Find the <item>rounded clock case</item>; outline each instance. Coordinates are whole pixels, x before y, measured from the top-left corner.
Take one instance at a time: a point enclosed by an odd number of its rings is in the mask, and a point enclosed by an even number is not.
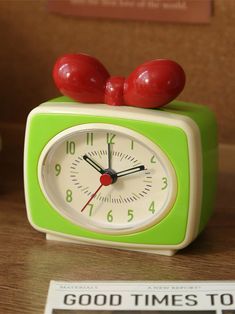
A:
[[[33,227],[47,234],[47,238],[89,244],[98,245],[170,255],[183,248],[193,241],[205,226],[212,212],[216,186],[217,152],[216,123],[213,113],[205,106],[188,103],[173,101],[162,109],[147,109],[128,107],[113,107],[101,104],[94,105],[78,103],[65,96],[47,102],[34,109],[29,115],[26,128],[24,166],[24,175],[26,202],[28,218]],[[167,213],[159,220],[139,230],[133,230],[133,232],[112,234],[89,228],[70,219],[61,213],[48,198],[40,183],[40,159],[45,148],[58,134],[76,126],[81,126],[85,127],[90,124],[110,126],[111,131],[113,126],[126,128],[132,132],[140,134],[158,147],[168,158],[174,170],[176,179],[176,196]]]

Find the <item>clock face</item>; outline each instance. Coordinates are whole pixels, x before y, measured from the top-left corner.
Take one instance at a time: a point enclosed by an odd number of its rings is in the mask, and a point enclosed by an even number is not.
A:
[[[177,182],[174,169],[170,161],[161,149],[146,137],[130,129],[108,124],[85,124],[67,129],[56,136],[46,145],[40,156],[38,167],[38,176],[41,188],[46,198],[56,211],[61,215],[75,224],[97,232],[113,234],[124,234],[146,229],[162,220],[170,211],[175,201],[177,190]]]

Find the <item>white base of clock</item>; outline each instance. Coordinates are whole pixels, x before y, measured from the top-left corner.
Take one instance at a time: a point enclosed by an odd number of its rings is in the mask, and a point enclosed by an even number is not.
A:
[[[127,247],[117,245],[117,244],[113,242],[111,243],[113,244],[109,245],[104,242],[100,241],[100,243],[95,243],[81,240],[81,239],[70,238],[65,236],[60,235],[56,235],[48,233],[46,233],[46,239],[52,241],[56,241],[73,243],[85,245],[100,246],[109,247],[117,249],[135,251],[139,252],[143,252],[151,254],[155,254],[169,256],[173,256],[177,251],[178,250],[168,249],[161,249],[143,248],[133,247],[125,246]]]

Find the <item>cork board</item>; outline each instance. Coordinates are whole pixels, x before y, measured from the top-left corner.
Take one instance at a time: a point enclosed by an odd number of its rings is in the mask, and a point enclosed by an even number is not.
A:
[[[81,18],[62,16],[48,12],[45,0],[9,1],[1,0],[0,5],[0,34],[1,40],[0,59],[1,109],[0,122],[7,123],[25,123],[27,115],[31,109],[43,101],[59,95],[52,81],[51,72],[55,59],[61,54],[73,52],[82,52],[90,54],[100,59],[113,75],[127,75],[137,66],[147,60],[158,58],[170,58],[180,63],[185,69],[187,76],[186,86],[179,99],[208,105],[213,109],[217,116],[219,127],[219,138],[221,142],[235,144],[235,109],[233,97],[234,92],[235,70],[234,54],[235,48],[235,25],[234,21],[235,1],[231,0],[214,0],[214,15],[210,23],[206,25],[165,23],[146,21],[127,21],[107,19]]]

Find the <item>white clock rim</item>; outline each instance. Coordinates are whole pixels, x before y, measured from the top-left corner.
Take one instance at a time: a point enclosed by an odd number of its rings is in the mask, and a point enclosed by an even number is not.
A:
[[[174,168],[166,154],[162,150],[160,147],[145,136],[129,128],[117,125],[104,123],[87,123],[85,124],[77,125],[64,130],[55,135],[44,147],[40,155],[38,165],[38,178],[41,190],[49,203],[54,209],[58,213],[63,217],[72,223],[88,230],[104,234],[119,235],[131,234],[149,229],[158,223],[168,215],[174,204],[177,194],[177,177]],[[45,187],[43,174],[42,171],[45,159],[53,146],[56,145],[70,135],[79,132],[87,132],[98,129],[100,131],[111,131],[124,134],[128,134],[128,136],[135,139],[152,151],[157,152],[158,159],[163,164],[170,179],[170,188],[168,192],[169,197],[166,204],[165,208],[157,215],[152,220],[148,219],[146,223],[139,223],[139,226],[128,228],[127,224],[120,228],[115,229],[96,226],[94,223],[89,223],[87,218],[79,214],[81,223],[75,222],[72,216],[68,215],[64,209],[53,201]]]

